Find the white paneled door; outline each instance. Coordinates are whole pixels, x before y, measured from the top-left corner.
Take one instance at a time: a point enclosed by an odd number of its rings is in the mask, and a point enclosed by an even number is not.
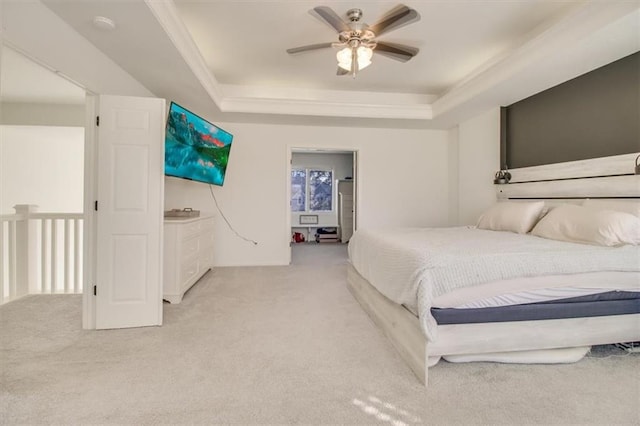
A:
[[[98,174],[97,191],[96,322],[97,329],[162,325],[162,242],[164,175],[164,135],[165,103],[164,99],[111,96],[100,96],[97,153]]]

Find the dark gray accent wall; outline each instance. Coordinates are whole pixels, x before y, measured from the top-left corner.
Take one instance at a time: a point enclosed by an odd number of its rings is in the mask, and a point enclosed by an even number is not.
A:
[[[619,60],[506,107],[502,115],[503,138],[501,150],[501,167],[506,162],[509,168],[515,168],[618,155],[640,151],[640,51]]]

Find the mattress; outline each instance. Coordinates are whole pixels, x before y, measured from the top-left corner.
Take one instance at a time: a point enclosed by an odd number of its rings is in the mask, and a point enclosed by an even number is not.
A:
[[[542,302],[582,296],[611,291],[640,291],[640,272],[603,271],[575,274],[546,275],[534,277],[519,277],[514,279],[493,281],[479,285],[459,289],[434,298],[432,306],[440,308],[476,308],[506,306],[510,305]]]
[[[472,227],[428,228],[370,230],[358,230],[349,242],[349,259],[356,270],[381,293],[396,303],[402,304],[418,314],[421,326],[428,340],[435,340],[437,323],[431,312],[436,300],[446,300],[447,294],[458,294],[446,303],[468,302],[488,297],[494,297],[510,293],[528,291],[517,282],[522,279],[535,289],[554,288],[554,284],[543,283],[539,277],[562,277],[556,288],[567,286],[572,282],[571,277],[587,276],[600,273],[623,274],[612,279],[606,278],[604,287],[597,276],[588,285],[616,290],[616,279],[626,280],[627,287],[640,288],[640,252],[638,247],[628,246],[611,248],[549,240],[527,235],[477,229]],[[465,291],[473,297],[464,296]]]
[[[640,292],[611,291],[607,292],[557,300],[552,300],[543,302],[491,307],[473,308],[432,308],[431,313],[438,325],[499,322],[525,321],[590,317],[599,316],[633,314],[640,313]]]

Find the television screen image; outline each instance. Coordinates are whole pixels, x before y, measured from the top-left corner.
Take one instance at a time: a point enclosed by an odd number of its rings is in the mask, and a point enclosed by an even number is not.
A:
[[[207,121],[173,102],[170,106],[166,127],[165,146],[165,175],[198,181],[222,186],[224,182],[233,135]]]

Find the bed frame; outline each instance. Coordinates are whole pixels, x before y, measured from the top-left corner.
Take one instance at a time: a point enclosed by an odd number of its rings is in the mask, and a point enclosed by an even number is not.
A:
[[[640,340],[640,314],[546,320],[466,324],[438,325],[436,342],[427,342],[417,317],[405,308],[389,300],[378,291],[349,264],[348,269],[348,288],[362,307],[391,342],[422,384],[428,385],[428,368],[444,355],[460,355],[562,348],[607,344]],[[512,180],[509,185],[496,185],[497,200],[555,200],[562,202],[587,198],[640,199],[640,175],[633,175],[636,153],[604,158],[511,170]]]
[[[348,287],[352,294],[375,323],[387,337],[422,384],[428,385],[428,367],[436,362],[438,357],[445,355],[457,355],[520,351],[585,346],[633,341],[640,341],[640,314],[565,319],[467,324],[439,325],[437,329],[437,338],[435,342],[428,342],[421,329],[418,318],[401,305],[396,304],[385,297],[363,278],[350,264],[348,270]]]

